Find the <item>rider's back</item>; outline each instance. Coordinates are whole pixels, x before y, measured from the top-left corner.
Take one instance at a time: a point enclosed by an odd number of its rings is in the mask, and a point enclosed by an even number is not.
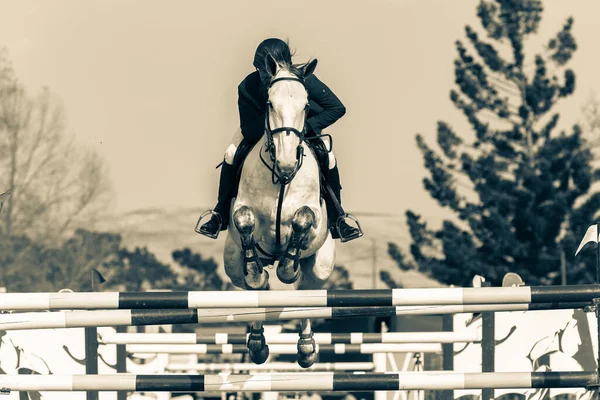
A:
[[[264,133],[264,119],[266,110],[267,94],[261,83],[259,73],[255,71],[248,75],[244,79],[238,86],[238,102],[241,132],[244,137],[252,142],[258,142]],[[307,122],[307,136],[318,134],[341,118],[346,112],[346,108],[333,91],[313,74],[306,78],[305,83],[308,92],[310,107]]]

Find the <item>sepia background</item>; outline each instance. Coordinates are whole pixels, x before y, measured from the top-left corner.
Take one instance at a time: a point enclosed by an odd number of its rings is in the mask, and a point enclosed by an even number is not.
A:
[[[405,286],[426,286],[439,284],[416,271],[401,271],[387,253],[390,241],[407,251],[410,241],[404,213],[409,209],[421,215],[433,227],[440,226],[444,218],[452,218],[448,210],[440,207],[422,187],[427,173],[414,137],[420,133],[430,145],[436,142],[437,121],[447,121],[461,137],[472,138],[473,133],[462,113],[449,100],[449,90],[455,87],[454,64],[457,40],[465,41],[465,25],[481,30],[476,13],[477,0],[445,1],[315,1],[289,2],[260,0],[256,1],[102,1],[48,1],[0,1],[0,44],[5,47],[4,57],[27,92],[34,96],[47,86],[51,100],[64,108],[63,131],[74,138],[74,146],[95,155],[103,192],[83,226],[120,233],[128,246],[145,246],[163,262],[172,263],[172,250],[188,247],[221,265],[224,234],[215,242],[192,232],[199,213],[215,205],[219,169],[215,168],[239,123],[237,111],[237,85],[252,69],[252,56],[258,43],[269,36],[287,39],[296,51],[295,62],[318,58],[317,74],[338,96],[347,108],[347,114],[330,128],[342,178],[342,201],[347,210],[360,218],[366,237],[338,246],[337,264],[347,267],[355,287],[385,287],[378,274],[385,269]],[[599,1],[546,1],[538,32],[526,41],[525,71],[534,71],[533,56],[563,27],[567,18],[573,16],[577,49],[568,65],[577,74],[576,93],[556,103],[561,117],[556,131],[569,130],[574,123],[585,123],[584,107],[600,92],[598,39],[600,35]],[[37,224],[57,226],[55,221],[34,219]],[[0,193],[11,186],[1,179]]]

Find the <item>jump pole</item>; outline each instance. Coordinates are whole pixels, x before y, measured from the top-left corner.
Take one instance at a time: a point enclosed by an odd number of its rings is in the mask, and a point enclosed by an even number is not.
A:
[[[32,310],[91,309],[171,309],[277,307],[372,307],[440,305],[506,304],[511,303],[528,304],[562,302],[590,302],[595,298],[600,298],[600,284],[585,285],[557,286],[455,288],[395,289],[361,290],[320,290],[238,291],[153,292],[114,292],[44,293],[0,293],[0,310],[27,311]]]
[[[440,343],[444,344],[481,342],[481,334],[478,330],[471,332],[401,332],[367,333],[358,332],[350,333],[314,333],[315,344],[352,344],[375,343]],[[116,333],[99,335],[99,342],[105,344],[116,344],[120,345],[133,344],[246,344],[249,334],[235,334],[219,333],[208,335],[189,333]],[[282,333],[272,334],[265,333],[267,344],[296,344],[299,338],[298,333]]]
[[[118,344],[116,346],[116,372],[121,373],[127,373],[127,361],[126,346]],[[119,391],[117,394],[117,400],[127,400],[127,392],[123,391]],[[125,334],[127,328],[123,326],[116,327],[117,334]],[[98,352],[98,348],[96,348],[96,352]]]
[[[502,388],[518,389],[537,388],[587,388],[598,384],[598,375],[596,371],[590,372],[544,372],[476,373],[420,372],[412,373],[370,373],[358,374],[342,372],[260,373],[253,375],[224,374],[210,375],[144,375],[122,374],[98,375],[0,375],[0,387],[5,394],[14,391],[120,391],[187,392],[236,391],[251,392],[322,391],[385,391],[408,390],[448,390]]]
[[[496,346],[495,341],[495,314],[490,312],[485,312],[481,314],[482,320],[482,336],[483,338],[481,347],[482,353],[482,372],[486,373],[495,372],[495,350]],[[495,390],[487,388],[482,390],[481,400],[490,400],[494,399]],[[482,285],[489,285],[489,282],[483,282]]]
[[[368,343],[369,344],[354,344],[316,345],[316,352],[319,354],[363,354],[386,353],[405,353],[409,352],[430,353],[441,353],[441,344],[431,343],[414,343],[390,344]],[[126,346],[127,351],[134,354],[157,354],[161,353],[170,354],[243,354],[248,352],[247,346],[242,344],[230,345],[232,344],[218,345],[195,344],[189,345],[184,344],[164,345],[152,345],[135,344]],[[298,351],[297,344],[269,344],[269,350],[270,354],[297,354]]]
[[[111,310],[89,311],[70,311],[19,313],[0,314],[0,330],[47,329],[97,326],[95,327],[159,325],[166,324],[190,324],[244,322],[269,321],[279,321],[312,318],[336,319],[355,318],[370,316],[431,315],[454,314],[493,311],[525,311],[584,308],[588,303],[545,303],[540,304],[488,304],[466,305],[385,307],[332,307],[260,308],[251,308],[179,310],[164,309],[158,310]]]
[[[189,371],[203,372],[228,371],[276,371],[280,372],[289,371],[369,371],[374,369],[374,364],[371,362],[346,362],[316,363],[308,368],[304,368],[296,363],[286,362],[274,362],[272,363],[259,364],[247,363],[213,363],[191,364],[170,364],[165,367],[166,371],[178,372]]]
[[[442,343],[442,369],[445,371],[454,371],[454,348],[453,344]],[[442,315],[442,331],[454,331],[454,315]],[[440,393],[440,400],[454,400],[454,392],[450,390],[445,390]],[[478,329],[476,332],[480,337],[480,341],[483,337],[482,333]]]

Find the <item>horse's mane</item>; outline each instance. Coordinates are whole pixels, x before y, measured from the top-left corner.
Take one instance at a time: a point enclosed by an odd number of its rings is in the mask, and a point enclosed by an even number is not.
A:
[[[312,60],[313,59],[309,59],[308,61],[304,63],[296,64],[284,62],[277,62],[277,63],[281,69],[288,72],[292,74],[299,79],[303,81],[304,81],[304,75],[303,70],[305,66],[309,64]]]
[[[303,71],[305,67],[313,61],[313,59],[312,58],[307,61],[307,62],[299,64],[292,64],[291,68],[292,68],[301,76],[296,75],[296,72],[291,72],[302,79],[304,79],[304,76]]]

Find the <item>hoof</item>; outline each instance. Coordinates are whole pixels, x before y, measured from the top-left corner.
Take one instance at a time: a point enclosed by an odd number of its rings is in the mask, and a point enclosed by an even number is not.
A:
[[[284,257],[281,261],[277,267],[276,272],[278,278],[282,283],[287,284],[293,284],[299,279],[301,271],[299,267],[298,261]]]
[[[263,270],[262,274],[258,275],[259,276],[246,275],[245,280],[245,286],[247,290],[268,290],[269,286],[269,275],[267,271]]]
[[[247,342],[247,348],[248,348],[251,361],[256,364],[262,364],[266,361],[269,356],[269,348],[266,342],[263,328],[257,330],[252,328]]]
[[[308,355],[312,354],[316,352],[316,343],[313,337],[313,333],[311,331],[310,335],[306,338],[302,338],[298,341],[297,348],[298,354],[304,355]]]
[[[298,354],[298,364],[303,368],[308,368],[312,366],[315,362],[317,358],[317,354],[318,353],[314,352],[310,354]]]
[[[259,349],[253,350],[249,348],[249,353],[251,361],[255,364],[261,364],[265,363],[269,356],[269,349],[268,345],[265,345]]]

